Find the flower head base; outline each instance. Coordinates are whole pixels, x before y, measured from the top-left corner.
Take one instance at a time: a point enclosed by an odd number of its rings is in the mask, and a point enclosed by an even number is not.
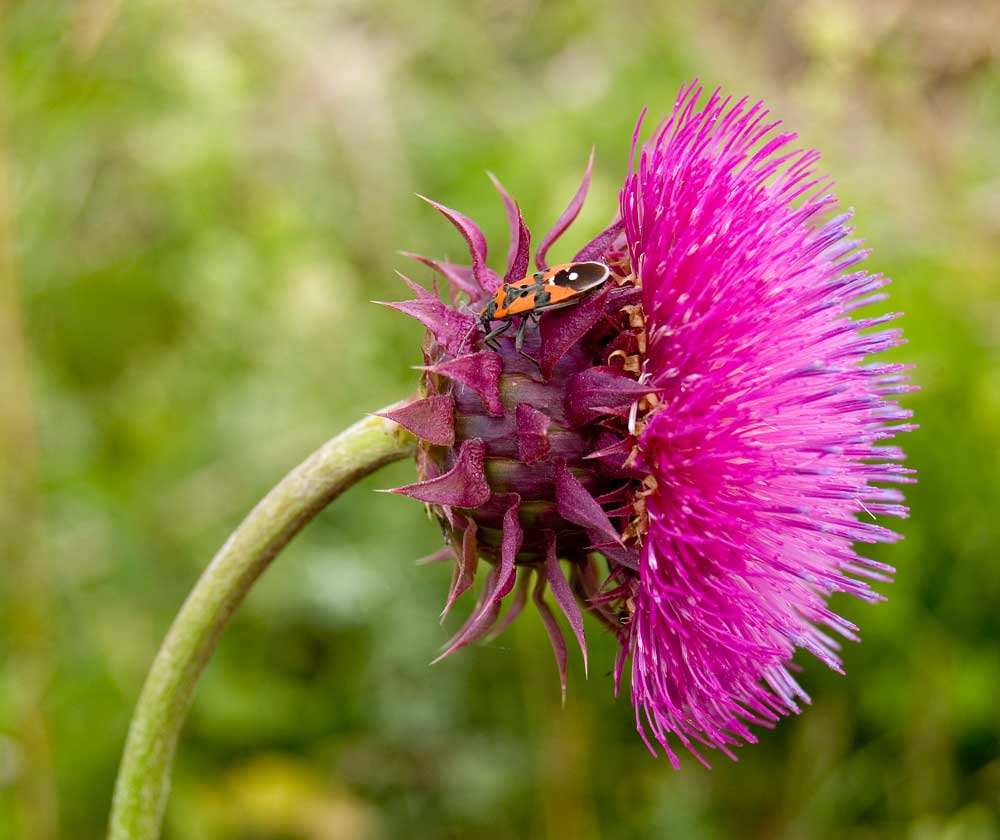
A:
[[[854,269],[866,255],[850,237],[849,214],[833,216],[828,182],[812,173],[817,153],[788,150],[794,134],[775,134],[764,107],[713,96],[699,109],[699,87],[683,87],[674,109],[632,161],[615,222],[575,256],[608,264],[613,280],[574,307],[542,315],[537,332],[528,329],[525,350],[538,359],[537,367],[502,337],[498,354],[484,348],[473,314],[459,299],[479,306],[501,286],[527,274],[530,236],[516,205],[497,183],[511,222],[511,246],[503,279],[488,268],[485,238],[469,218],[434,203],[462,234],[471,249],[470,267],[419,259],[450,281],[453,307],[412,283],[418,299],[393,305],[427,325],[422,399],[390,414],[425,441],[417,463],[422,481],[396,491],[421,499],[441,522],[457,567],[445,610],[471,585],[480,557],[492,565],[475,610],[444,654],[501,629],[522,609],[530,586],[556,652],[565,691],[566,646],[543,593],[547,584],[585,652],[583,621],[576,599],[603,621],[621,642],[616,681],[630,660],[632,701],[644,740],[647,728],[677,766],[670,735],[697,755],[698,744],[723,750],[755,739],[747,724],[770,725],[808,699],[791,675],[788,663],[800,647],[840,671],[835,635],[856,639],[856,628],[829,610],[826,599],[835,591],[878,601],[867,580],[886,581],[892,569],[857,555],[853,542],[891,542],[897,535],[873,521],[878,516],[906,516],[897,484],[912,480],[898,448],[879,444],[911,425],[891,396],[910,390],[902,365],[867,363],[866,357],[902,342],[898,329],[875,329],[897,316],[853,320],[852,311],[883,299],[886,279]],[[589,166],[582,187],[535,255],[538,267],[580,210],[589,180]],[[501,605],[519,578],[512,604],[500,620]],[[595,551],[605,556],[606,573],[599,571]]]
[[[417,463],[421,482],[395,490],[425,502],[442,527],[450,546],[439,559],[455,559],[455,574],[444,612],[471,586],[481,557],[493,564],[478,603],[465,625],[446,647],[443,656],[507,625],[526,603],[529,591],[541,614],[554,649],[564,690],[567,649],[557,621],[543,596],[548,586],[587,658],[580,603],[598,615],[611,630],[622,633],[618,608],[600,595],[601,574],[593,556],[595,548],[604,552],[612,567],[638,568],[638,551],[624,545],[621,533],[632,513],[632,487],[641,476],[625,464],[629,451],[620,432],[632,404],[649,390],[622,369],[620,359],[635,351],[637,339],[625,308],[638,306],[639,292],[628,272],[614,271],[612,279],[571,307],[542,315],[539,327],[526,331],[522,353],[508,334],[497,338],[499,352],[487,348],[476,315],[503,284],[520,280],[527,272],[530,236],[517,206],[495,180],[509,215],[512,243],[503,280],[486,266],[486,243],[477,226],[461,214],[430,202],[456,226],[470,246],[472,266],[457,266],[414,257],[450,280],[453,302],[464,296],[467,304],[450,306],[408,280],[418,299],[391,305],[421,320],[429,328],[423,351],[422,399],[388,414],[423,440]],[[619,221],[578,252],[576,260],[625,258],[621,225]],[[589,184],[590,166],[578,193],[534,256],[538,268],[545,269],[547,251],[578,214]],[[513,602],[498,624],[503,599],[514,591]],[[568,560],[568,578],[558,559]]]

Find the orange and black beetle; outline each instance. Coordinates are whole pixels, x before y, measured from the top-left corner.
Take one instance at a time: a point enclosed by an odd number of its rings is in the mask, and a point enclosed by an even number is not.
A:
[[[539,271],[520,280],[502,285],[480,313],[479,319],[485,334],[484,343],[495,350],[500,350],[496,339],[510,327],[516,317],[521,318],[515,341],[516,351],[521,352],[525,327],[529,319],[537,322],[538,314],[543,311],[570,306],[580,301],[588,293],[602,286],[610,276],[610,268],[602,262],[578,262],[553,266],[544,271]],[[492,321],[503,321],[501,325],[491,330]]]

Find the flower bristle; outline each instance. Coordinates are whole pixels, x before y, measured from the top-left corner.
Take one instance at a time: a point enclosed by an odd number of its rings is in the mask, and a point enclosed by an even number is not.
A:
[[[750,725],[769,726],[810,699],[790,674],[791,657],[801,647],[839,671],[838,643],[821,628],[853,640],[858,629],[829,610],[826,602],[835,591],[878,601],[868,581],[887,581],[893,570],[857,555],[853,542],[892,542],[898,535],[867,517],[907,515],[901,492],[889,485],[913,480],[900,450],[884,441],[913,426],[892,397],[910,390],[903,365],[869,363],[867,357],[902,342],[899,330],[881,328],[896,316],[855,320],[853,311],[879,299],[886,279],[855,268],[864,257],[824,178],[815,174],[816,152],[790,150],[795,134],[778,134],[762,103],[734,102],[715,92],[699,107],[700,87],[684,86],[671,113],[641,147],[637,127],[630,166],[613,223],[578,250],[575,259],[607,264],[611,279],[571,307],[543,313],[517,349],[511,332],[497,338],[499,350],[485,346],[476,315],[497,290],[528,273],[531,236],[516,202],[492,175],[509,219],[511,241],[503,274],[488,268],[486,239],[469,217],[428,200],[460,233],[471,251],[468,267],[407,254],[445,278],[453,305],[412,283],[417,299],[391,305],[426,325],[420,399],[389,414],[421,439],[417,483],[395,490],[425,502],[448,538],[455,568],[444,612],[469,588],[484,559],[488,571],[474,608],[441,656],[502,630],[532,597],[553,647],[565,695],[567,645],[544,591],[548,589],[587,659],[579,603],[620,640],[616,692],[629,662],[637,728],[651,751],[658,744],[677,767],[673,738],[704,762],[701,746],[723,751],[756,739]],[[580,212],[592,174],[592,154],[581,186],[533,256],[539,269]]]

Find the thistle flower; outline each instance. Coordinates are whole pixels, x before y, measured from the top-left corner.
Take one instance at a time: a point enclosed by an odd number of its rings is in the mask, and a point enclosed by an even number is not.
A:
[[[519,354],[511,337],[500,337],[498,353],[486,347],[475,316],[497,289],[528,274],[530,235],[517,205],[494,178],[510,221],[511,241],[503,278],[487,266],[487,242],[475,222],[455,211],[430,201],[459,231],[470,249],[470,266],[412,256],[446,278],[450,304],[407,279],[417,299],[390,305],[427,325],[420,399],[387,414],[419,436],[418,483],[394,490],[427,503],[449,545],[431,559],[454,559],[454,575],[444,612],[472,585],[481,560],[490,567],[475,607],[442,656],[506,627],[532,595],[554,648],[565,697],[567,646],[544,593],[548,587],[587,660],[582,607],[598,618],[621,643],[615,670],[616,692],[628,663],[638,731],[655,754],[649,733],[678,767],[671,735],[700,759],[698,744],[723,751],[756,739],[748,725],[770,726],[809,698],[791,675],[793,653],[801,647],[839,672],[836,635],[855,640],[857,628],[828,609],[834,591],[880,601],[868,581],[888,581],[893,569],[856,554],[853,543],[892,542],[898,535],[873,521],[879,516],[906,516],[897,484],[912,481],[900,449],[882,443],[912,425],[891,396],[910,390],[905,365],[868,362],[868,356],[902,343],[899,329],[880,329],[897,315],[856,320],[853,311],[884,299],[885,278],[855,268],[867,255],[851,237],[850,213],[837,215],[829,181],[814,173],[817,152],[792,150],[793,133],[777,133],[762,103],[734,102],[716,92],[699,108],[700,87],[683,86],[673,110],[640,148],[637,125],[630,165],[614,223],[576,252],[575,261],[600,260],[610,268],[611,280],[575,306],[542,315]],[[591,175],[592,156],[582,186],[535,253],[535,265],[544,270],[549,249],[569,228],[582,206]]]

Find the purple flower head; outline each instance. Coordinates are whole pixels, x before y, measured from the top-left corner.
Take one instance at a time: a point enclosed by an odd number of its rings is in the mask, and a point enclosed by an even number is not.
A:
[[[632,265],[641,283],[648,344],[642,370],[658,389],[659,404],[643,418],[638,463],[656,482],[646,501],[648,522],[631,638],[633,702],[665,749],[671,732],[690,748],[692,740],[723,749],[753,737],[745,723],[770,723],[808,698],[789,673],[788,663],[798,646],[840,671],[835,635],[854,640],[856,627],[828,610],[827,597],[840,590],[869,601],[879,600],[864,579],[885,580],[892,570],[859,556],[851,544],[894,541],[898,536],[875,522],[877,516],[906,516],[899,490],[879,485],[910,481],[899,448],[876,445],[905,427],[888,425],[911,416],[888,397],[909,389],[900,364],[865,364],[866,357],[902,342],[899,329],[872,329],[896,318],[851,319],[852,311],[882,298],[887,279],[853,269],[864,258],[844,215],[829,217],[835,203],[827,181],[811,170],[818,154],[790,149],[794,134],[776,134],[762,104],[733,103],[716,93],[698,110],[698,89],[683,88],[673,112],[644,147],[620,197]]]
[[[587,659],[581,604],[620,640],[616,687],[631,662],[631,693],[639,731],[652,751],[649,731],[677,767],[671,736],[699,757],[698,746],[717,748],[732,757],[731,747],[756,740],[748,725],[770,726],[809,699],[791,675],[793,654],[801,647],[839,671],[836,636],[855,640],[856,628],[827,608],[834,591],[879,601],[867,581],[888,581],[893,569],[857,555],[852,545],[897,540],[876,518],[907,515],[897,484],[912,481],[900,450],[883,442],[912,425],[892,396],[910,390],[905,365],[868,362],[868,356],[902,343],[900,330],[880,328],[897,316],[853,319],[853,310],[884,299],[885,278],[856,269],[865,256],[823,178],[814,173],[817,153],[791,149],[794,134],[777,133],[762,104],[711,97],[699,108],[700,87],[683,87],[673,110],[633,158],[614,222],[573,258],[606,263],[611,280],[566,309],[542,313],[537,328],[528,323],[522,354],[506,334],[497,353],[485,346],[477,315],[498,289],[527,275],[531,237],[516,204],[496,181],[510,220],[511,242],[503,278],[488,267],[486,238],[468,217],[430,202],[457,227],[470,248],[470,266],[417,258],[448,280],[451,305],[407,280],[417,299],[392,305],[427,325],[421,398],[389,415],[419,436],[418,483],[396,490],[425,502],[450,542],[434,559],[454,559],[455,571],[445,611],[471,586],[481,559],[490,567],[477,604],[442,656],[504,628],[532,595],[553,644],[565,693],[566,644],[545,594],[548,587]],[[590,166],[580,189],[534,256],[538,268],[579,212],[589,183]]]

